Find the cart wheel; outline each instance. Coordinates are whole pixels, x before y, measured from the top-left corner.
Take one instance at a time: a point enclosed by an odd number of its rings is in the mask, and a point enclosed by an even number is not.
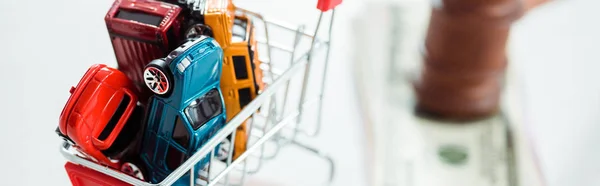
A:
[[[226,161],[229,155],[229,148],[231,144],[229,138],[225,138],[220,144],[218,151],[216,155],[216,158],[221,161]]]
[[[121,172],[122,172],[129,175],[139,179],[143,181],[145,181],[142,171],[139,167],[134,164],[129,162],[125,162],[121,167]]]
[[[144,70],[144,81],[146,85],[154,94],[165,97],[168,96],[171,91],[172,87],[172,77],[170,72],[168,66],[165,61],[161,59],[156,59],[158,60],[154,60],[147,65]]]
[[[194,24],[191,24],[188,28],[185,33],[186,38],[195,38],[199,37],[203,35],[206,36],[213,37],[213,34],[211,28],[206,25],[198,23]]]

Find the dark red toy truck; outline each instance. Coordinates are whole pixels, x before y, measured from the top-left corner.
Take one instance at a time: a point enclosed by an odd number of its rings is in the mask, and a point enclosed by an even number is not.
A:
[[[144,105],[151,94],[145,86],[143,79],[143,68],[152,60],[165,57],[183,41],[181,26],[183,21],[182,10],[179,6],[159,1],[143,0],[116,0],[105,17],[105,20],[117,61],[119,70],[126,74],[126,76],[134,82],[136,89],[139,94],[140,102]]]

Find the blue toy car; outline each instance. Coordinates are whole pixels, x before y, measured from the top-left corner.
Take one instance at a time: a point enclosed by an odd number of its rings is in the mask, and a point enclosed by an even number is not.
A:
[[[226,116],[220,86],[223,52],[220,46],[214,39],[202,36],[198,38],[189,40],[173,51],[166,58],[154,60],[145,67],[144,74],[144,80],[146,85],[155,95],[150,98],[146,114],[147,118],[140,154],[143,168],[145,173],[144,180],[154,183],[160,182],[193,154],[226,124]],[[210,158],[210,154],[195,166],[195,170],[200,171],[206,166]],[[189,184],[189,174],[175,182],[177,184]]]

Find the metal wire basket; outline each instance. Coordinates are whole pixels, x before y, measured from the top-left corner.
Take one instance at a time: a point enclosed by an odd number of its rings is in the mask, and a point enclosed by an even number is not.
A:
[[[328,62],[331,32],[335,10],[320,13],[315,31],[311,33],[304,31],[305,25],[295,26],[263,17],[261,14],[238,7],[237,12],[247,15],[252,18],[257,28],[262,28],[263,38],[257,37],[259,44],[259,51],[265,52],[266,59],[260,59],[261,63],[260,67],[264,72],[264,81],[267,85],[266,89],[227,123],[223,129],[216,134],[193,155],[162,181],[156,184],[145,182],[118,171],[79,156],[71,144],[65,141],[60,145],[60,152],[69,161],[102,173],[133,185],[170,185],[189,172],[191,185],[202,183],[202,185],[243,185],[247,174],[254,174],[260,170],[265,161],[271,160],[277,156],[281,148],[286,145],[295,145],[323,159],[329,167],[329,174],[325,183],[329,183],[333,180],[334,170],[334,160],[318,149],[305,145],[298,139],[299,135],[314,137],[319,133],[321,122],[321,112],[323,93]],[[247,119],[249,131],[246,151],[233,161],[231,151],[227,160],[224,164],[218,160],[211,159],[207,170],[199,175],[195,174],[194,165],[209,154],[213,157],[216,146],[229,136],[235,136],[236,129]],[[282,36],[290,36],[291,46],[271,39],[273,35]],[[317,61],[322,62],[322,71],[316,72],[311,67]],[[309,87],[316,88],[316,96],[308,93]],[[319,38],[317,33],[325,33],[326,38]],[[228,145],[230,150],[235,146],[235,140]],[[306,122],[309,117],[317,120],[314,122]],[[311,116],[305,114],[309,110],[314,112]],[[283,55],[278,56],[274,55],[276,51]]]

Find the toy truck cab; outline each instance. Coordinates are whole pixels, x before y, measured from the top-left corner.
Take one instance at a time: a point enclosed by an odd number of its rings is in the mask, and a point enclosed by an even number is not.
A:
[[[145,68],[144,75],[147,87],[157,95],[151,97],[148,107],[146,126],[141,151],[141,158],[145,165],[147,180],[154,183],[160,182],[192,155],[225,125],[226,116],[219,82],[222,68],[222,50],[217,42],[211,38],[203,36],[197,39],[191,39],[170,53],[166,58],[154,60]],[[209,156],[195,166],[199,172],[208,161]],[[180,180],[189,181],[189,179],[181,178]]]
[[[183,20],[182,10],[179,6],[158,1],[146,0],[116,0],[107,14],[105,20],[118,65],[118,69],[127,75],[136,85],[136,89],[140,94],[140,101],[144,104],[152,93],[145,88],[142,73],[146,65],[151,61],[165,56],[181,44],[183,40],[181,27]]]
[[[93,160],[100,164],[107,165],[116,169],[120,169],[123,163],[120,159],[131,153],[135,150],[137,144],[135,142],[140,133],[142,127],[140,122],[136,122],[140,109],[137,108],[137,97],[133,90],[133,85],[122,72],[102,64],[96,64],[89,68],[76,87],[72,87],[70,91],[71,95],[61,113],[57,133],[75,146],[77,150],[83,154],[88,158]]]

